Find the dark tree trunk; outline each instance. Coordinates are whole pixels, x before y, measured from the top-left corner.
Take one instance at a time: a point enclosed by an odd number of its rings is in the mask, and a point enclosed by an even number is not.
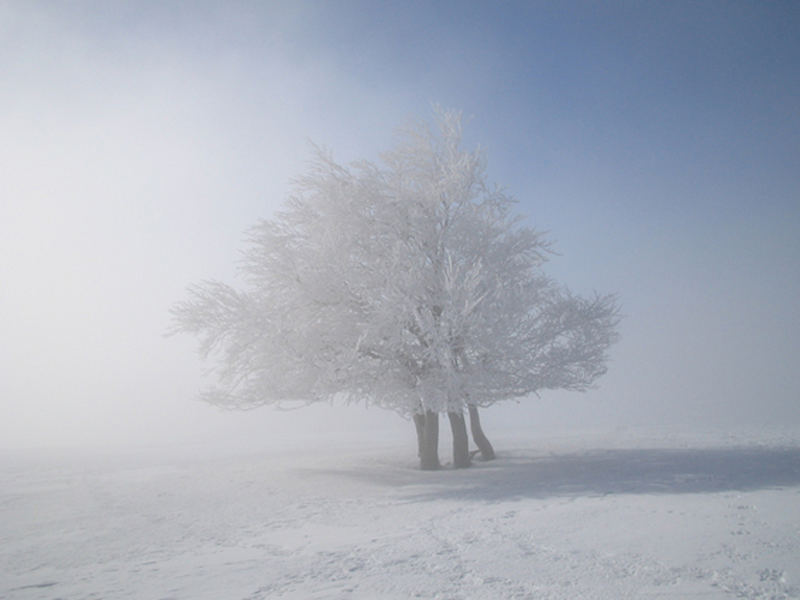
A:
[[[463,414],[460,410],[459,412],[448,412],[448,415],[451,427],[453,440],[453,464],[454,468],[467,468],[470,464],[469,443],[466,428],[465,418]]]
[[[479,414],[477,406],[469,405],[468,408],[470,419],[470,426],[473,439],[476,445],[480,449],[482,460],[491,460],[495,458],[495,453],[491,444],[485,435],[481,427]]]
[[[423,447],[425,419],[425,415],[421,413],[416,413],[413,415],[413,419],[416,431],[418,444],[418,457],[422,458],[423,451]]]
[[[424,418],[424,422],[422,451],[420,457],[420,468],[423,470],[436,470],[440,468],[440,464],[438,454],[439,428],[439,417],[438,413],[430,411],[426,411]]]

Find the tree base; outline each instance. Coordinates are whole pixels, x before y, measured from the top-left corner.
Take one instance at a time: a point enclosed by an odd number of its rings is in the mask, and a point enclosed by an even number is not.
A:
[[[473,439],[481,454],[481,459],[487,461],[495,459],[496,457],[493,447],[484,433],[481,426],[480,419],[477,406],[469,405],[468,410],[470,418],[470,426]]]
[[[448,412],[449,419],[453,438],[453,468],[467,468],[471,464],[468,439],[465,421],[463,413],[459,412]]]
[[[441,468],[438,455],[439,427],[439,414],[431,411],[427,411],[424,415],[424,419],[422,431],[422,442],[420,445],[420,470],[437,470]],[[415,417],[415,426],[418,422]]]

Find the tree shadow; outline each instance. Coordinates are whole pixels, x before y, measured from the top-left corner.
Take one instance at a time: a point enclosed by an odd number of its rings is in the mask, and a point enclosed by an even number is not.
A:
[[[800,448],[747,448],[676,449],[627,449],[601,450],[544,456],[522,451],[508,454],[488,463],[476,463],[471,469],[431,473],[374,464],[363,469],[338,472],[370,483],[404,489],[406,499],[413,501],[448,499],[495,501],[528,497],[534,498],[600,496],[611,494],[683,494],[743,491],[800,486]]]

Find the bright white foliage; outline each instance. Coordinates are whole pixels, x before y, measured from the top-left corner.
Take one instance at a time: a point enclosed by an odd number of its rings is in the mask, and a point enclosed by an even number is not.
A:
[[[617,309],[613,297],[576,298],[540,271],[550,248],[540,233],[522,225],[510,212],[515,201],[498,188],[486,186],[484,154],[462,150],[460,114],[439,112],[435,131],[423,124],[408,130],[397,147],[383,156],[380,164],[361,162],[348,166],[338,165],[328,153],[318,149],[308,173],[295,181],[294,192],[283,211],[252,228],[242,269],[247,285],[242,291],[214,281],[189,288],[190,299],[174,306],[175,330],[198,334],[204,358],[217,351],[219,386],[204,393],[204,399],[220,406],[245,408],[291,400],[310,402],[339,398],[378,405],[403,413],[460,410],[467,404],[486,406],[500,400],[526,396],[544,389],[586,390],[605,371],[607,347],[616,339]]]

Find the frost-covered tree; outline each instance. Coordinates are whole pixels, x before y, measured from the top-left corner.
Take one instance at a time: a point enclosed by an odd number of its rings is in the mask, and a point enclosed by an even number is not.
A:
[[[296,179],[285,209],[251,229],[242,267],[244,285],[240,290],[212,280],[189,288],[189,299],[173,307],[174,331],[197,334],[202,356],[216,355],[218,385],[202,393],[205,400],[223,407],[246,408],[297,400],[308,402],[340,400],[380,406],[414,419],[422,469],[438,468],[438,415],[447,413],[453,433],[454,466],[468,466],[470,458],[464,413],[469,412],[473,437],[485,459],[495,455],[480,426],[478,409],[503,400],[524,398],[547,389],[587,390],[606,370],[607,350],[616,337],[617,307],[613,296],[577,297],[541,271],[550,251],[548,240],[511,213],[514,202],[502,189],[487,185],[483,153],[463,149],[459,113],[439,111],[434,128],[422,123],[405,132],[398,145],[375,162],[339,165],[328,152],[318,149],[307,173]]]

